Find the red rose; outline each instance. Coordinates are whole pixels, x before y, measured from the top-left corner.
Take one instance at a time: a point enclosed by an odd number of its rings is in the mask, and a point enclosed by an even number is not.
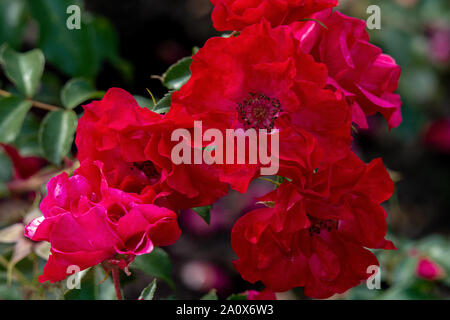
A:
[[[329,86],[343,93],[348,100],[352,109],[353,121],[362,128],[368,128],[366,116],[381,113],[386,119],[390,128],[396,127],[402,122],[401,109],[401,99],[399,95],[394,93],[397,88],[401,70],[392,57],[382,53],[381,49],[370,43],[365,21],[347,16],[337,11],[326,10],[315,15],[314,18],[322,21],[328,29],[326,29],[316,22],[296,23],[292,25],[295,31],[296,38],[300,40],[303,50],[314,55],[316,61],[324,63],[328,67],[329,78],[328,82]]]
[[[101,163],[83,162],[81,166],[70,179],[66,172],[50,180],[48,184],[48,194],[41,203],[41,209],[43,216],[32,221],[25,229],[25,235],[35,241],[48,241],[51,245],[51,255],[44,269],[44,274],[38,278],[40,282],[50,281],[54,282],[62,280],[68,276],[68,267],[72,265],[78,266],[82,270],[100,263],[106,260],[110,260],[122,267],[126,267],[129,262],[133,260],[135,255],[145,254],[151,252],[154,246],[165,246],[174,243],[180,235],[176,213],[167,209],[151,204],[143,204],[139,198],[131,194],[109,187],[103,174]]]
[[[227,193],[227,185],[219,181],[214,167],[203,165],[176,165],[172,162],[171,155],[172,148],[177,143],[171,141],[171,134],[177,128],[191,128],[193,124],[188,115],[177,116],[171,119],[139,106],[133,97],[122,89],[113,88],[109,90],[101,101],[96,101],[84,107],[85,111],[84,115],[80,118],[77,130],[76,143],[79,151],[78,156],[79,160],[101,161],[104,165],[103,170],[107,181],[110,186],[124,191],[138,194],[146,201],[147,194],[157,193],[156,204],[175,209],[196,207],[210,204]]]
[[[241,30],[248,26],[259,23],[265,18],[273,27],[285,24],[289,24],[300,19],[305,18],[314,13],[329,8],[334,7],[338,5],[338,0],[210,0],[215,7],[212,14],[213,23],[215,28],[220,31]]]
[[[393,243],[384,239],[386,232],[386,214],[380,203],[388,199],[393,193],[393,184],[381,161],[376,159],[366,166],[356,156],[352,155],[346,159],[312,172],[305,183],[298,184],[295,180],[285,182],[277,189],[260,200],[274,204],[272,208],[259,209],[246,214],[237,222],[232,231],[232,246],[239,259],[234,262],[236,268],[245,280],[252,282],[261,281],[271,290],[281,292],[300,286],[305,288],[305,295],[316,298],[326,298],[336,293],[342,293],[369,277],[368,266],[378,265],[376,257],[365,248],[394,249]]]
[[[328,162],[344,158],[348,152],[352,138],[350,133],[351,119],[350,111],[345,101],[331,91],[325,89],[327,78],[326,67],[322,64],[314,62],[313,57],[300,51],[300,42],[293,37],[290,27],[282,26],[272,30],[268,23],[264,22],[247,28],[238,37],[224,38],[219,37],[211,39],[194,55],[191,67],[192,77],[183,87],[172,95],[172,107],[167,116],[172,117],[181,110],[198,120],[202,120],[205,127],[218,128],[223,132],[227,129],[278,129],[283,130],[294,127],[316,138]]]

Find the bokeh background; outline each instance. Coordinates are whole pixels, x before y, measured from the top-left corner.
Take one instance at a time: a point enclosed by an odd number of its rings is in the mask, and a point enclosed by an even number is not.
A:
[[[360,131],[355,137],[354,149],[365,162],[379,156],[383,158],[396,184],[396,193],[386,204],[389,227],[389,237],[399,249],[391,252],[376,252],[381,262],[381,290],[368,290],[364,284],[332,299],[450,299],[450,99],[449,95],[450,35],[450,2],[446,0],[341,0],[338,9],[351,16],[368,19],[367,6],[374,4],[381,6],[381,30],[369,30],[373,42],[394,57],[403,70],[399,88],[403,101],[403,124],[390,132],[382,119],[376,116],[370,118],[371,130]],[[122,1],[100,0],[79,1],[61,0],[0,0],[0,46],[5,43],[21,52],[41,47],[46,57],[45,71],[37,95],[32,99],[54,105],[61,105],[60,91],[66,82],[75,77],[83,77],[98,90],[104,91],[111,87],[121,87],[132,93],[149,99],[146,88],[150,89],[156,97],[161,97],[167,92],[159,80],[151,76],[163,74],[170,65],[191,54],[195,47],[201,47],[208,38],[220,34],[213,29],[210,14],[212,8],[208,0],[132,0]],[[52,165],[43,158],[37,142],[37,131],[46,112],[34,108],[27,116],[19,134],[14,140],[0,145],[0,299],[113,299],[113,290],[110,279],[98,285],[103,277],[102,270],[90,271],[82,281],[82,290],[65,294],[61,285],[39,285],[36,278],[42,270],[48,250],[47,245],[34,243],[23,237],[23,225],[39,213],[38,205],[45,193],[45,184],[49,177],[62,169],[72,168],[76,149],[58,165]],[[230,229],[239,216],[255,207],[255,198],[266,193],[272,187],[263,181],[256,181],[246,195],[233,192],[213,206],[210,227],[193,211],[184,212],[180,219],[183,235],[175,245],[165,249],[173,266],[163,264],[161,269],[170,271],[174,282],[159,280],[156,299],[198,299],[215,288],[220,299],[250,289],[262,289],[261,284],[251,285],[243,281],[233,268],[231,262],[235,257],[230,244]],[[151,273],[134,270],[132,277],[123,276],[125,296],[133,300],[152,279]],[[66,9],[72,3],[82,7],[83,30],[73,32],[65,29]],[[281,299],[306,299],[299,289],[277,295]],[[0,89],[11,92],[15,90],[1,71]],[[74,110],[80,115],[83,110],[79,107]]]

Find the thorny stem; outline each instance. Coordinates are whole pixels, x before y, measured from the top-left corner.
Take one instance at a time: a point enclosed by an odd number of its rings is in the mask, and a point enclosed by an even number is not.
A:
[[[26,100],[30,102],[31,102],[34,107],[45,110],[50,111],[56,111],[62,109],[56,106],[29,99]],[[7,97],[13,96],[12,95],[12,94],[6,91],[0,89],[0,96]]]
[[[117,300],[123,300],[122,292],[121,289],[119,273],[119,269],[118,267],[114,267],[112,270],[112,274],[115,291]]]

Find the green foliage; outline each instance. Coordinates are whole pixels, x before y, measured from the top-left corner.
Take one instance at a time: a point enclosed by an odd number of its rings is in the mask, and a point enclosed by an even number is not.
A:
[[[152,111],[157,112],[155,113],[163,114],[167,113],[170,109],[171,105],[171,97],[173,92],[168,92],[164,97],[160,99],[157,103],[152,109]]]
[[[115,300],[115,294],[114,285],[112,280],[109,276],[105,281],[105,272],[99,267],[94,267],[86,271],[82,271],[80,275],[81,279],[80,288],[78,289],[75,288],[67,291],[64,295],[64,299],[69,300]]]
[[[139,299],[140,300],[153,300],[155,291],[156,291],[157,286],[156,279],[154,279],[141,293]]]
[[[96,91],[89,81],[81,78],[75,78],[66,83],[61,92],[61,101],[64,107],[68,109],[72,109],[76,107],[86,101],[91,99],[103,97],[104,93],[102,92]]]
[[[55,164],[59,164],[65,155],[66,156],[69,152],[72,145],[77,124],[77,116],[73,111],[69,110],[65,111],[62,110],[58,111],[52,111],[46,116],[41,125],[39,132],[39,142],[43,152],[43,155],[51,162]]]
[[[7,143],[14,141],[21,129],[22,124],[25,118],[27,113],[31,107],[31,103],[19,97],[12,96],[8,97],[0,98],[0,142]]]
[[[171,277],[172,271],[172,267],[170,259],[167,253],[162,249],[155,247],[151,253],[145,255],[137,256],[135,260],[131,265],[131,268],[135,268],[141,270],[147,274],[161,279],[165,281],[170,284],[173,288],[175,286]]]
[[[17,48],[21,43],[22,38],[24,34],[27,21],[27,4],[25,0],[0,0],[0,44],[5,43],[9,43],[12,47]]]
[[[233,294],[226,299],[228,300],[235,301],[239,301],[248,300],[248,294]]]
[[[196,212],[209,226],[210,224],[210,218],[212,206],[210,205],[211,206],[206,206],[194,208],[192,210]]]
[[[179,90],[189,79],[191,75],[190,68],[192,61],[192,57],[187,57],[182,59],[170,67],[163,76],[162,79],[163,84],[170,90]]]
[[[44,70],[45,59],[41,50],[35,49],[25,53],[19,53],[13,50],[7,45],[3,45],[0,49],[0,62],[8,79],[14,84],[21,94],[27,97],[32,97],[36,92]]]
[[[10,181],[12,177],[13,171],[13,166],[11,160],[3,150],[4,149],[0,148],[0,184],[3,183]]]
[[[212,289],[212,290],[201,298],[201,300],[218,300],[218,298],[216,289]]]
[[[40,125],[40,119],[32,113],[28,112],[23,122],[21,129],[16,138],[12,144],[16,147],[20,154],[20,155],[24,157],[29,156],[41,156],[41,149],[39,145],[38,136]]]
[[[118,53],[118,42],[116,32],[109,22],[105,19],[97,17],[92,18],[82,8],[81,13],[82,20],[80,29],[71,30],[67,28],[66,23],[68,16],[66,11],[68,6],[73,5],[77,5],[83,7],[81,1],[65,0],[34,0],[29,2],[30,7],[30,11],[34,19],[39,23],[40,29],[39,47],[43,49],[45,55],[50,63],[56,66],[68,76],[77,77],[84,77],[92,79],[97,75],[103,62],[108,60],[125,73],[130,73],[129,65],[121,59]]]

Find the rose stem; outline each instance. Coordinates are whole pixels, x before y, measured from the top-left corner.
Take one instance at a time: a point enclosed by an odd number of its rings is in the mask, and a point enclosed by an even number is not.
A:
[[[117,300],[123,300],[121,289],[119,273],[119,268],[115,267],[112,270],[112,274],[115,290]]]

